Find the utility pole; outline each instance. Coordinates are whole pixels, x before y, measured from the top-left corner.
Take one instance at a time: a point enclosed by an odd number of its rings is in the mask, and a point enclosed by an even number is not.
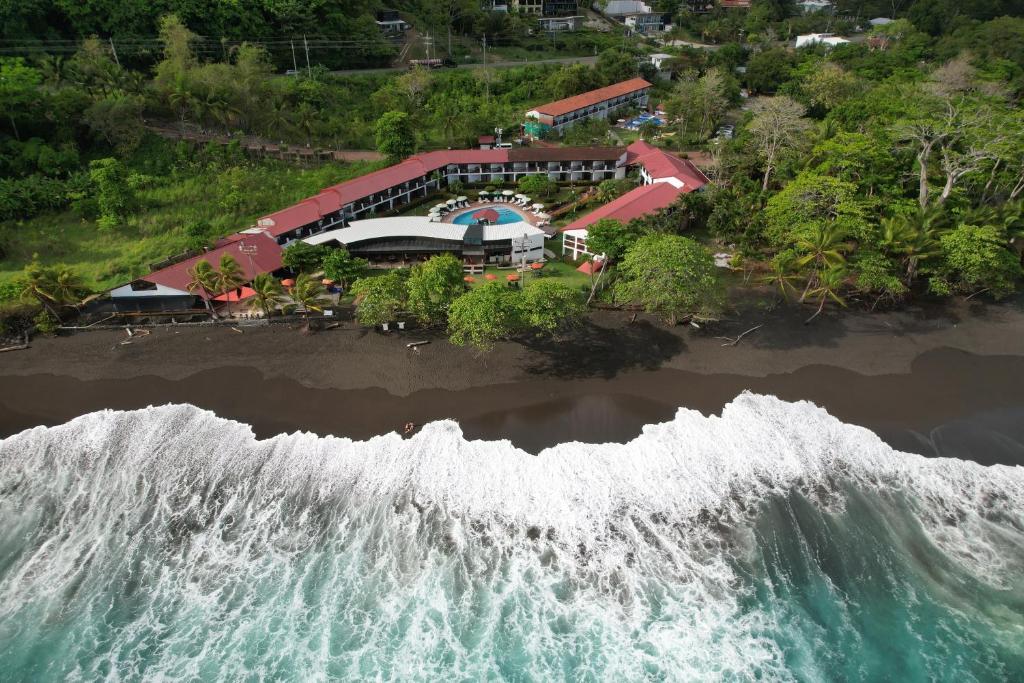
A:
[[[298,72],[296,56],[294,44],[293,39],[290,42],[291,47],[291,51],[293,59],[293,69],[296,73]]]
[[[121,67],[119,60],[113,40],[111,35],[109,40],[114,60],[118,67]]]
[[[482,40],[483,44],[484,72],[485,88],[485,96],[487,101],[489,102],[489,75],[487,72],[487,37],[485,33]]]
[[[308,44],[305,34],[303,37],[303,42],[305,50],[305,54],[307,65],[307,75],[311,77],[311,68],[309,56],[309,51]]]

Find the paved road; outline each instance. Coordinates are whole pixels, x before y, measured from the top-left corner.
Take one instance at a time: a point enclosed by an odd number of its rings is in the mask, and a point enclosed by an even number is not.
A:
[[[485,65],[489,68],[511,68],[529,65],[552,64],[566,64],[581,63],[593,66],[597,61],[597,56],[587,57],[570,57],[523,61],[492,61]],[[330,73],[342,75],[383,74],[407,71],[407,67],[363,69],[333,71]],[[471,63],[467,64],[461,64],[458,68],[480,69],[485,67],[484,63]]]

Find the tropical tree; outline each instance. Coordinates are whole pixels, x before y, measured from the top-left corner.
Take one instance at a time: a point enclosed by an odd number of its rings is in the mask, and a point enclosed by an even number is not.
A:
[[[389,111],[381,115],[375,126],[375,138],[378,151],[385,155],[391,163],[396,163],[409,156],[415,151],[415,135],[408,113],[395,111]]]
[[[834,266],[818,273],[815,286],[806,293],[807,297],[818,300],[819,306],[813,315],[805,321],[805,324],[814,320],[824,309],[826,302],[830,300],[845,308],[846,304],[840,293],[848,273],[844,266]]]
[[[803,105],[786,96],[755,98],[750,105],[753,117],[748,126],[758,153],[763,160],[764,166],[762,182],[762,191],[767,191],[771,174],[777,166],[781,155],[786,151],[799,145],[802,141],[804,132],[809,128],[810,122],[804,118],[806,111]]]
[[[59,320],[59,315],[56,309],[58,298],[53,270],[39,262],[37,257],[31,262],[25,266],[19,294],[20,298],[25,301],[35,301],[48,311],[53,318]]]
[[[522,290],[522,315],[525,326],[550,335],[561,328],[576,326],[586,311],[586,306],[578,289],[553,279],[534,279]]]
[[[187,270],[190,280],[187,286],[187,290],[201,298],[208,312],[215,319],[217,316],[210,300],[212,295],[218,290],[218,272],[207,260],[202,259]]]
[[[683,316],[712,317],[720,306],[720,289],[714,260],[710,252],[694,240],[676,235],[652,234],[641,238],[629,248],[618,267],[620,279],[616,289],[622,298],[640,303],[646,311],[659,314],[672,326]]]
[[[408,297],[407,308],[424,324],[433,324],[443,322],[452,303],[463,291],[463,265],[453,254],[443,254],[431,257],[428,261],[416,265],[411,269],[407,284]]]
[[[258,273],[250,284],[254,294],[250,305],[254,312],[262,312],[266,317],[270,317],[272,311],[276,310],[285,302],[285,294],[280,282],[268,273]]]
[[[468,344],[480,350],[486,350],[492,347],[496,341],[509,338],[523,328],[523,316],[522,297],[519,289],[512,289],[494,281],[475,288],[455,299],[449,310],[448,321],[448,329],[450,342],[460,346]]]
[[[909,215],[899,216],[882,220],[880,245],[885,252],[900,259],[904,267],[904,282],[909,287],[915,278],[920,263],[938,258],[943,254],[939,239],[948,229],[948,218],[942,210],[932,208],[919,210]]]
[[[942,278],[933,278],[928,285],[938,293],[948,293],[952,291],[975,292],[987,291],[996,298],[1001,298],[1014,291],[1016,281],[1022,276],[1022,269],[1018,258],[1008,249],[1006,231],[1000,227],[962,224],[940,237],[940,243],[943,254],[943,263],[938,269]]]
[[[798,292],[794,283],[802,279],[799,273],[798,256],[793,250],[785,250],[775,255],[770,264],[772,269],[761,280],[763,284],[771,286],[777,291],[783,300],[788,301]]]
[[[300,273],[295,280],[295,284],[291,287],[289,294],[293,307],[301,311],[306,322],[305,329],[309,331],[309,311],[322,312],[324,307],[331,303],[322,284],[307,273]]]
[[[351,290],[355,295],[356,316],[360,324],[367,326],[375,326],[395,320],[397,313],[405,303],[406,295],[406,289],[404,280],[398,272],[393,271],[384,275],[362,278],[354,283]]]
[[[363,276],[368,268],[369,262],[365,259],[354,257],[344,248],[331,249],[323,258],[321,264],[325,277],[335,281],[347,290],[349,284]]]
[[[282,264],[294,272],[301,273],[313,273],[321,268],[324,259],[329,252],[328,248],[322,245],[313,245],[297,239],[286,247],[282,256]]]
[[[244,272],[238,262],[229,254],[223,254],[220,259],[215,278],[216,290],[219,294],[240,288],[246,282],[246,277]]]

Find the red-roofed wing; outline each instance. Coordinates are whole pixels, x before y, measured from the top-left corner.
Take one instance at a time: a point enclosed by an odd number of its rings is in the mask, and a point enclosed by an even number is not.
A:
[[[191,279],[188,271],[201,260],[206,260],[216,268],[223,255],[229,254],[237,261],[247,282],[252,280],[258,273],[271,272],[282,268],[282,247],[277,244],[275,240],[262,233],[244,234],[240,239],[197,256],[156,271],[139,279],[186,292]],[[239,247],[244,247],[246,251],[253,250],[256,253],[248,254]]]
[[[551,116],[558,116],[617,97],[652,87],[652,84],[641,78],[635,78],[629,80],[536,107],[532,111]]]
[[[656,183],[638,187],[564,227],[562,231],[584,228],[604,218],[619,220],[624,223],[639,217],[650,214],[660,209],[670,206],[683,191],[667,183]]]

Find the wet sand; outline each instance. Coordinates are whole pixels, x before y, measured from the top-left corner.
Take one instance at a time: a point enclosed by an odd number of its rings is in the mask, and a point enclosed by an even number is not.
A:
[[[680,406],[711,414],[744,390],[815,402],[843,420],[873,429],[896,447],[926,454],[953,454],[987,463],[1024,464],[1024,311],[1019,300],[1002,305],[976,304],[878,314],[851,314],[826,318],[816,325],[802,326],[803,311],[750,309],[713,329],[667,328],[650,319],[631,324],[623,313],[597,313],[579,332],[563,339],[502,344],[486,355],[455,347],[422,331],[386,336],[347,324],[340,329],[307,336],[281,325],[268,328],[162,328],[127,345],[125,331],[100,331],[34,341],[32,349],[0,355],[0,434],[7,435],[38,424],[52,425],[102,408],[127,409],[184,401],[251,425],[258,437],[302,430],[361,439],[438,419],[456,418],[469,438],[509,440],[532,453],[561,441],[629,441],[647,424],[669,420]],[[757,324],[765,325],[733,347],[718,336],[732,337]],[[432,342],[414,354],[404,344],[426,338]]]

